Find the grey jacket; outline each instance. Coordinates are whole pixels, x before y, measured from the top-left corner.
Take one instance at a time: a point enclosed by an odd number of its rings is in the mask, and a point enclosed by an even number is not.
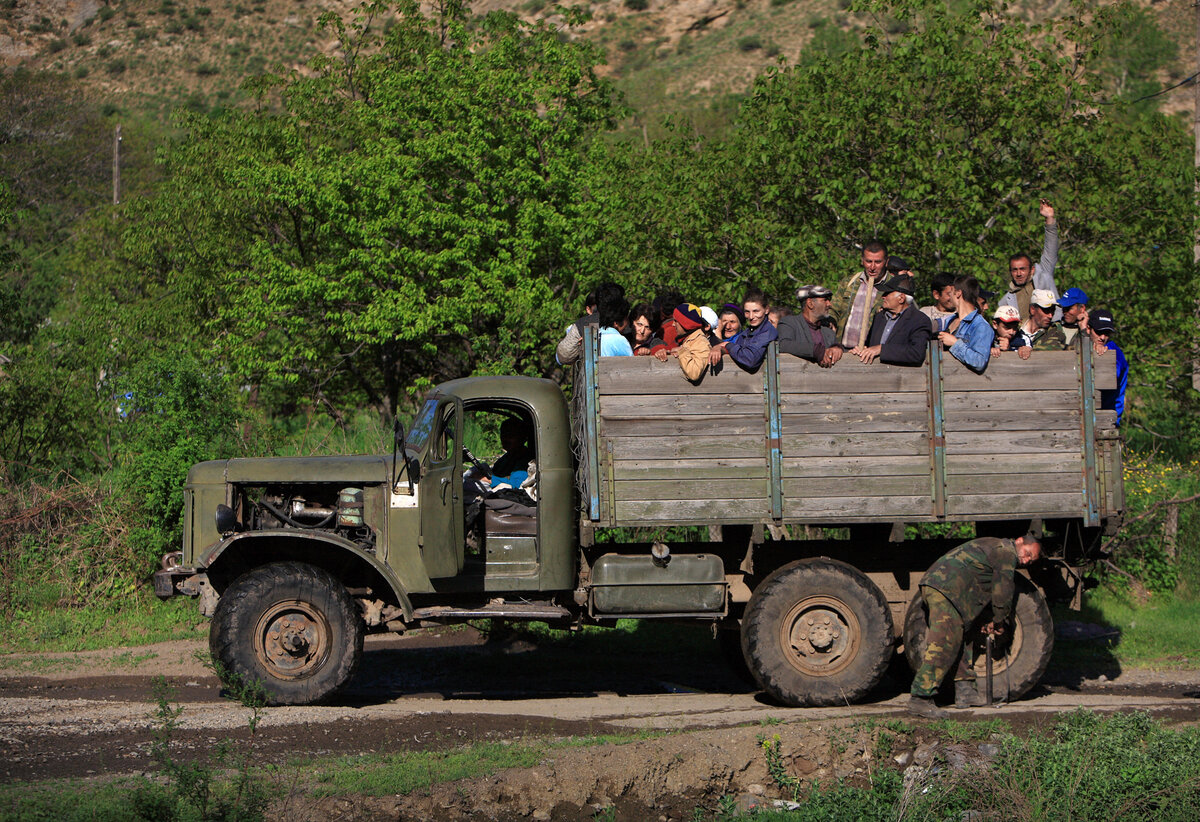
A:
[[[814,362],[815,340],[807,323],[802,316],[797,314],[780,318],[778,329],[778,345],[781,352]],[[819,330],[826,349],[836,345],[836,334],[834,330],[823,325]]]

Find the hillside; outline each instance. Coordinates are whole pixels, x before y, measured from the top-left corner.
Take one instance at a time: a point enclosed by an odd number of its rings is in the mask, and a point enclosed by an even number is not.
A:
[[[0,65],[49,70],[70,75],[110,103],[121,108],[162,113],[180,104],[201,109],[237,100],[243,79],[274,68],[301,69],[316,52],[332,50],[337,42],[315,22],[324,11],[349,12],[359,4],[345,0],[0,0]],[[686,110],[702,129],[725,120],[734,96],[744,93],[757,73],[781,60],[794,64],[808,46],[836,53],[857,41],[856,33],[868,27],[898,32],[900,23],[859,17],[849,12],[849,0],[601,0],[587,4],[593,19],[572,32],[602,45],[607,55],[606,71],[612,74],[644,122],[654,129],[665,112]],[[1191,55],[1191,6],[1176,0],[1147,6],[1177,55]],[[471,6],[478,15],[498,8],[514,11],[527,19],[543,18],[561,24],[558,8],[546,0],[481,0]],[[1031,18],[1065,14],[1070,7],[1062,0],[1020,3]],[[1162,85],[1176,82],[1188,73],[1186,63],[1174,56],[1154,77]],[[1192,94],[1184,88],[1159,99],[1165,111],[1191,111]]]

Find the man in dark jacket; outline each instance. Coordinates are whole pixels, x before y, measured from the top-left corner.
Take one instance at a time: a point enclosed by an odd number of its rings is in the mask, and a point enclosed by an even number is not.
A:
[[[875,315],[867,336],[867,345],[857,347],[850,352],[866,364],[878,359],[884,363],[915,366],[923,364],[933,332],[931,320],[915,306],[914,299],[915,282],[911,276],[898,275],[879,286],[883,308]]]
[[[832,322],[821,323],[822,319],[827,316],[832,293],[829,289],[819,285],[805,285],[796,292],[801,313],[780,317],[778,329],[779,351],[816,363],[822,367],[832,367],[842,355],[842,347],[837,341]]]
[[[957,547],[938,560],[927,572],[920,584],[920,592],[928,612],[927,642],[922,663],[914,677],[908,710],[919,715],[934,718],[945,716],[935,705],[933,698],[949,670],[957,662],[955,677],[955,707],[970,707],[983,704],[976,689],[972,655],[964,646],[964,636],[987,607],[992,607],[992,619],[982,630],[995,636],[1005,634],[1015,599],[1015,568],[1029,565],[1039,559],[1042,547],[1036,538],[1028,535],[1014,540],[989,537],[978,538]]]

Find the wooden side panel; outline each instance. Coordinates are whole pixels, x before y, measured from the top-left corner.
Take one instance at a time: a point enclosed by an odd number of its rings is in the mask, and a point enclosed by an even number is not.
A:
[[[597,370],[604,503],[613,525],[755,522],[772,517],[765,374],[744,372],[729,363],[695,387],[686,381],[673,360],[661,364],[653,358],[604,358]],[[783,355],[779,360],[783,520],[794,522],[880,522],[928,520],[935,517],[929,369],[864,364],[846,357],[832,370]],[[1012,356],[993,359],[984,375],[974,374],[951,357],[945,358],[942,382],[946,509],[948,519],[1079,515],[1085,511],[1078,353],[1038,352],[1026,362]],[[1103,388],[1106,372],[1116,370],[1097,357],[1096,383]],[[1109,416],[1097,415],[1097,429],[1111,426]],[[1105,504],[1117,502],[1106,482]]]
[[[597,380],[601,388],[599,432],[607,456],[605,482],[611,499],[615,525],[755,521],[770,517],[766,436],[766,401],[763,374],[748,374],[727,363],[719,374],[707,374],[699,387],[685,381],[674,359],[662,364],[653,358],[607,358],[600,361]]]

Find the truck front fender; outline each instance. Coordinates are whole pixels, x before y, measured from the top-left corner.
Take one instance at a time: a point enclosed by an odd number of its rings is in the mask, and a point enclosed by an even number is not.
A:
[[[275,561],[300,561],[325,569],[349,588],[370,588],[386,599],[389,593],[407,621],[412,618],[413,606],[403,583],[389,566],[356,544],[334,534],[305,532],[287,529],[246,532],[230,536],[204,550],[197,558],[196,570],[206,572],[213,587],[220,592],[243,573],[256,567]]]

